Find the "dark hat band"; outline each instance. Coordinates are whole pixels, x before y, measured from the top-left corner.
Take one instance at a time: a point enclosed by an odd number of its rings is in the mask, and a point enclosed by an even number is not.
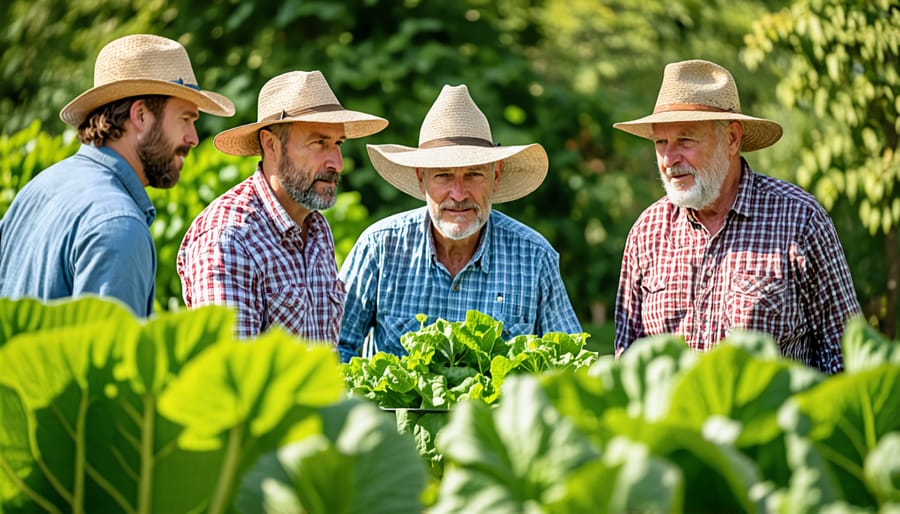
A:
[[[281,113],[270,115],[259,121],[278,121],[307,114],[339,111],[344,109],[340,104],[325,104],[304,109],[294,113],[289,113],[285,110],[282,110]]]
[[[481,138],[465,136],[451,136],[453,137],[448,137],[433,139],[425,142],[419,145],[419,149],[425,149],[449,146],[460,146],[465,145],[469,146],[490,147],[494,146],[492,142]]]
[[[656,114],[664,112],[683,111],[694,111],[717,112],[735,112],[731,109],[724,109],[712,106],[700,104],[678,103],[674,104],[657,105],[654,109],[653,113]]]

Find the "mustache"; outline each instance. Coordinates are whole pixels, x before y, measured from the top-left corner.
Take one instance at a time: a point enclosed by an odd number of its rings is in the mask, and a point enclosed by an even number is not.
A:
[[[332,182],[336,183],[336,184],[340,182],[340,175],[337,171],[329,169],[329,170],[322,171],[316,174],[313,181],[325,181]]]
[[[456,210],[475,209],[476,211],[479,209],[478,205],[471,201],[463,202],[447,201],[439,205],[442,210]]]
[[[190,146],[184,145],[176,147],[175,151],[175,155],[181,155],[179,156],[187,157],[190,152]]]
[[[673,167],[665,168],[665,173],[668,178],[671,178],[675,176],[689,175],[696,175],[696,171],[693,167],[689,166],[677,166]]]

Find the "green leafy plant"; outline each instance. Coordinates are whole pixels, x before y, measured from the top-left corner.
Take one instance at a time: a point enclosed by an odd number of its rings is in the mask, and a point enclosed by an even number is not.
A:
[[[0,511],[11,513],[34,511],[128,513],[230,512],[237,485],[262,455],[307,438],[333,437],[336,414],[328,409],[342,402],[345,395],[336,354],[329,347],[307,344],[276,329],[252,341],[232,340],[233,313],[227,308],[213,307],[162,315],[147,321],[138,320],[121,304],[92,297],[47,304],[28,299],[16,301],[0,298],[0,465]],[[374,424],[364,433],[345,432],[333,451],[344,461],[343,472],[366,475],[375,451],[384,451],[380,445],[367,446],[361,438],[395,437],[396,428]],[[402,484],[387,474],[377,488],[391,487],[415,499],[421,484],[404,476]],[[327,496],[333,485],[302,477],[302,486],[316,495]],[[415,452],[411,440],[393,438],[391,449],[399,455]],[[357,494],[365,498],[375,494],[363,482]],[[353,457],[342,457],[351,448]]]
[[[844,344],[847,371],[831,378],[796,362],[782,358],[772,338],[759,334],[735,333],[711,351],[700,354],[687,349],[681,337],[667,336],[639,340],[619,360],[603,355],[590,369],[510,377],[493,409],[472,401],[459,404],[438,436],[437,450],[443,454],[445,473],[432,511],[441,513],[466,512],[474,505],[495,512],[798,512],[891,510],[900,494],[895,453],[900,432],[900,411],[895,400],[900,391],[900,368],[893,355],[896,344],[871,331],[860,318],[850,322]],[[564,456],[574,454],[587,458],[564,460]],[[553,477],[553,481],[544,481],[543,469]]]
[[[549,333],[543,336],[521,335],[505,341],[501,338],[503,323],[477,311],[468,311],[465,320],[453,323],[439,318],[425,327],[425,316],[419,316],[423,326],[419,331],[403,334],[401,344],[408,353],[400,357],[379,352],[370,358],[355,357],[343,365],[344,377],[350,392],[369,399],[386,408],[450,408],[463,399],[476,398],[490,404],[498,398],[502,384],[508,375],[515,373],[537,374],[552,369],[576,369],[590,365],[598,358],[598,354],[584,348],[588,334]]]

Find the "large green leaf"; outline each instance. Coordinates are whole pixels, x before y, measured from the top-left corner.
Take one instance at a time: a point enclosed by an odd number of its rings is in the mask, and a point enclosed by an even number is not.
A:
[[[632,442],[620,436],[609,443],[602,459],[589,462],[572,472],[567,479],[567,493],[565,497],[548,505],[546,511],[555,514],[564,514],[636,512],[677,514],[682,512],[684,489],[684,477],[679,467],[664,459],[652,456],[645,445]]]
[[[650,420],[662,418],[668,411],[675,383],[680,375],[694,364],[698,354],[688,348],[682,336],[662,335],[636,340],[617,361],[610,357],[601,358],[590,368],[590,375],[601,381],[612,398],[603,402],[624,407],[631,416],[641,416]]]
[[[245,475],[235,501],[236,510],[245,513],[270,513],[348,514],[360,512],[379,514],[422,513],[422,506],[419,497],[425,485],[425,470],[410,439],[398,433],[392,417],[368,402],[349,400],[322,410],[323,432],[282,447],[276,451],[262,456],[250,472]]]
[[[873,328],[861,318],[855,318],[848,321],[842,340],[844,356],[845,373],[854,373],[884,364],[892,363],[900,366],[900,343],[890,340]]]
[[[480,402],[471,401],[460,404],[452,413],[448,424],[437,436],[437,447],[444,455],[446,471],[441,486],[437,503],[431,513],[467,512],[517,513],[533,511],[543,504],[556,501],[565,495],[565,476],[598,455],[595,448],[573,425],[553,408],[534,377],[522,376],[507,378],[500,404],[494,410]]]
[[[672,389],[671,407],[667,419],[671,423],[684,426],[697,431],[712,430],[709,420],[715,417],[719,422],[727,420],[736,424],[733,438],[722,432],[707,434],[711,438],[719,437],[721,441],[743,447],[767,443],[781,434],[776,418],[779,407],[794,394],[808,388],[824,379],[823,375],[807,367],[783,359],[763,360],[755,357],[739,346],[721,344],[716,348],[700,357],[695,366],[685,372]],[[776,350],[766,355],[778,355]]]
[[[333,350],[324,346],[300,344],[294,338],[279,330],[274,330],[251,342],[235,342],[215,346],[188,363],[160,399],[160,411],[167,417],[186,426],[180,442],[186,447],[203,450],[218,448],[221,443],[220,436],[237,426],[247,424],[247,436],[259,437],[275,427],[293,406],[319,407],[338,401],[343,391],[343,382]]]
[[[30,443],[4,446],[0,458],[16,462],[16,452],[28,451],[33,464],[30,476],[16,471],[18,479],[28,478],[14,489],[39,503],[38,495],[27,492],[30,486],[68,509],[104,512],[190,512],[206,503],[224,452],[188,452],[176,447],[175,442],[182,427],[158,416],[157,398],[184,363],[223,338],[230,342],[231,315],[228,310],[214,307],[172,315],[164,313],[141,326],[129,311],[115,303],[93,298],[84,298],[66,302],[42,303],[31,300],[3,304],[21,321],[5,324],[12,337],[0,353],[4,369],[15,370],[0,377],[8,386],[3,388],[5,410],[18,403],[24,407],[22,416],[11,410],[4,416],[3,437],[20,443],[24,436]],[[73,493],[80,487],[84,490],[80,496]]]
[[[157,317],[150,319],[141,327],[140,336],[127,345],[124,350],[122,377],[126,377],[136,393],[142,394],[158,395],[171,379],[179,373],[183,365],[213,344],[231,339],[234,314],[231,309],[217,306],[209,306],[198,309],[173,313],[162,313]]]
[[[867,455],[864,465],[865,479],[871,490],[881,504],[889,502],[900,503],[900,457],[900,432],[891,432],[883,437],[872,451]]]
[[[112,299],[87,296],[72,300],[58,300],[46,302],[30,298],[11,300],[7,298],[0,298],[0,348],[12,338],[19,334],[88,323],[100,323],[108,319],[122,320],[132,318],[132,314],[125,305]]]
[[[886,364],[852,374],[839,374],[796,396],[782,408],[786,411],[779,414],[779,424],[786,430],[812,442],[813,450],[820,455],[819,459],[825,463],[822,479],[829,483],[821,488],[834,488],[836,497],[857,505],[875,505],[873,493],[866,485],[863,462],[887,434],[900,430],[900,365]]]
[[[172,421],[185,426],[177,441],[181,448],[199,452],[224,450],[223,461],[219,469],[215,490],[210,495],[210,513],[223,513],[231,500],[233,485],[241,470],[254,461],[259,454],[286,442],[304,437],[318,430],[306,411],[336,402],[343,395],[343,382],[336,353],[329,347],[301,343],[281,330],[273,330],[250,342],[232,341],[211,347],[186,364],[159,399],[159,412]]]
[[[758,469],[753,462],[730,445],[707,439],[702,432],[686,428],[664,421],[649,422],[645,420],[628,416],[621,411],[612,411],[605,419],[608,429],[621,436],[647,446],[651,455],[677,465],[684,476],[684,512],[754,512],[763,510],[764,498],[751,493],[758,490],[761,480]]]
[[[120,465],[111,470],[108,465],[115,438],[115,420],[123,415],[116,397],[117,387],[113,375],[119,341],[137,337],[138,326],[129,316],[84,324],[19,334],[0,349],[0,381],[3,385],[4,410],[10,409],[10,417],[3,417],[1,440],[21,442],[26,436],[34,465],[27,477],[15,473],[16,477],[25,481],[18,487],[36,504],[52,503],[64,511],[82,512],[86,509],[107,512],[125,511],[134,508],[131,491],[135,483]],[[15,462],[17,453],[25,449],[20,446],[0,449],[4,461]],[[18,401],[24,409],[25,417],[15,406]],[[19,399],[12,398],[11,390]]]

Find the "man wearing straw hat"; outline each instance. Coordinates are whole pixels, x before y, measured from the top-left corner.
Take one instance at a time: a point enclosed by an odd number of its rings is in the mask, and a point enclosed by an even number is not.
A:
[[[234,106],[225,96],[199,88],[185,48],[176,41],[153,35],[138,34],[115,39],[100,51],[94,67],[94,86],[70,102],[60,113],[61,120],[76,128],[82,145],[76,154],[41,172],[19,192],[0,224],[0,295],[7,297],[32,297],[48,299],[94,294],[120,299],[138,316],[149,316],[153,311],[157,257],[149,227],[156,213],[144,187],[169,188],[177,184],[185,157],[199,141],[194,125],[200,111],[219,116],[233,116]]]
[[[766,332],[775,338],[783,354],[830,374],[844,369],[840,342],[847,317],[860,312],[847,262],[830,217],[814,198],[797,186],[756,173],[739,153],[766,148],[782,137],[782,127],[775,122],[742,114],[737,89],[731,74],[719,65],[699,59],[667,64],[654,112],[638,120],[616,123],[613,127],[654,141],[661,178],[667,194],[639,216],[628,237],[623,258],[616,308],[616,356],[623,354],[635,339],[662,333],[682,334],[691,348],[706,351],[737,328]]]
[[[215,304],[231,305],[237,309],[237,336],[252,337],[276,324],[306,339],[336,344],[344,306],[345,290],[337,275],[333,237],[327,221],[318,211],[334,206],[336,190],[343,166],[341,146],[346,140],[367,136],[383,130],[389,122],[379,117],[343,108],[320,71],[294,71],[271,78],[259,91],[258,121],[227,130],[214,137],[215,147],[228,154],[242,156],[262,155],[255,173],[211,203],[193,222],[184,239],[176,262],[187,307]]]
[[[549,162],[545,150],[538,144],[502,147],[494,144],[487,119],[472,100],[465,85],[444,87],[424,119],[417,148],[395,145],[366,146],[375,169],[386,181],[409,195],[425,201],[426,206],[383,219],[365,230],[349,254],[339,274],[347,285],[347,300],[339,347],[344,362],[359,354],[371,328],[377,350],[402,355],[401,334],[420,329],[416,314],[453,321],[465,320],[466,310],[475,309],[504,322],[504,337],[552,332],[581,333],[581,329],[560,276],[558,254],[540,234],[508,216],[492,210],[492,204],[520,199],[536,189],[546,176]]]

